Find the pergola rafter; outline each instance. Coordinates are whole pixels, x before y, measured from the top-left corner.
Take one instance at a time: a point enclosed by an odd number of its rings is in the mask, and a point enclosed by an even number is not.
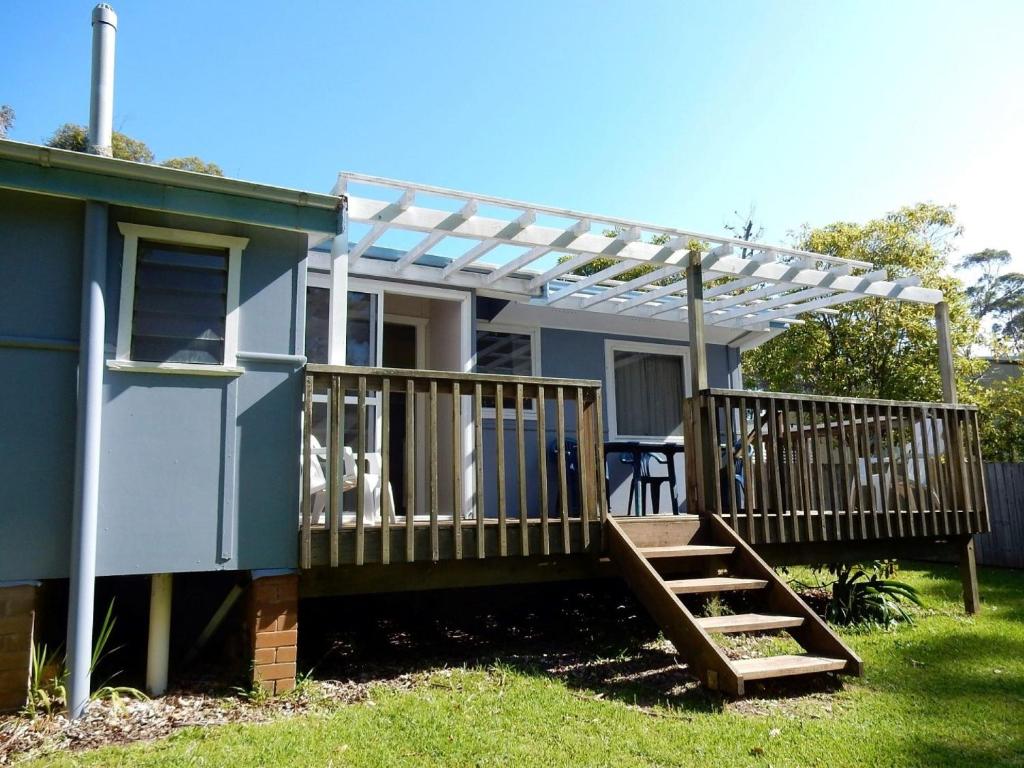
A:
[[[872,270],[868,262],[650,224],[352,173],[341,173],[335,192],[348,195],[348,220],[370,228],[349,250],[349,268],[360,273],[473,287],[521,302],[557,308],[686,321],[689,296],[685,274],[691,250],[700,251],[701,282],[721,281],[704,289],[700,305],[705,324],[747,330],[769,330],[798,321],[802,313],[835,311],[832,306],[867,297],[932,304],[942,301],[941,291],[921,287],[916,278],[890,280],[884,270]],[[367,254],[391,229],[423,235],[395,261],[383,262]],[[423,258],[450,237],[473,243],[464,253],[440,263],[423,264]],[[512,246],[514,254],[497,264],[482,259],[503,246]],[[617,278],[623,273],[644,265],[650,269],[625,281]],[[584,275],[578,272],[597,259],[612,260]],[[348,189],[352,184],[369,189],[373,196],[363,196]],[[493,213],[493,209],[509,214],[505,218]]]

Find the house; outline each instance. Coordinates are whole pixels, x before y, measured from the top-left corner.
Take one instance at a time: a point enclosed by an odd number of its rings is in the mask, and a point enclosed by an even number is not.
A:
[[[101,576],[152,575],[148,685],[157,694],[166,687],[173,574],[233,571],[251,574],[252,656],[255,676],[274,693],[294,685],[298,597],[622,575],[708,687],[739,695],[751,679],[832,671],[860,673],[861,661],[765,564],[906,555],[953,547],[964,563],[966,607],[978,609],[971,537],[988,526],[975,409],[957,404],[941,293],[854,261],[667,227],[351,173],[342,173],[332,195],[296,191],[0,140],[0,446],[0,609],[15,671],[3,675],[12,700],[24,695],[35,591],[41,581],[69,579],[70,709],[77,715],[88,693],[94,580]],[[943,403],[909,403],[744,391],[739,356],[812,313],[867,296],[935,305],[946,397]],[[732,662],[713,640],[716,633],[786,629],[808,654]],[[759,612],[714,620],[696,616],[678,596],[732,590],[757,596]],[[109,145],[100,127],[92,144]]]

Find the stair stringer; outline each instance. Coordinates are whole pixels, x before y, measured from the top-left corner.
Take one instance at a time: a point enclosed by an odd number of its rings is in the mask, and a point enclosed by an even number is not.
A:
[[[736,547],[730,561],[735,576],[764,579],[769,583],[762,593],[766,609],[775,613],[803,617],[803,625],[786,629],[789,633],[804,649],[813,654],[847,661],[842,673],[857,676],[863,675],[863,661],[789,586],[725,521],[715,515],[709,515],[702,527],[713,543]]]
[[[722,650],[707,632],[699,626],[694,616],[668,587],[658,572],[640,552],[614,519],[611,515],[606,520],[606,538],[609,554],[627,584],[699,678],[708,688],[741,697],[744,692],[743,679],[732,666]]]

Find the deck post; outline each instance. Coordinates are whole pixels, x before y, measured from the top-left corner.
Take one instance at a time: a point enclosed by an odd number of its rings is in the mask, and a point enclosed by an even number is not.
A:
[[[162,696],[167,690],[171,621],[173,575],[168,573],[151,575],[151,588],[146,679],[146,689],[151,696]]]
[[[976,565],[975,547],[972,534],[962,538],[958,542],[959,557],[961,577],[963,588],[965,612],[972,615],[980,612],[980,596],[978,584]]]
[[[349,257],[347,201],[343,201],[338,214],[337,233],[332,240],[330,255],[331,260],[328,344],[328,363],[332,365],[346,365],[348,275]]]
[[[707,356],[705,340],[703,301],[703,278],[700,250],[692,249],[688,255],[686,300],[689,335],[690,369],[689,406],[684,408],[684,440],[686,455],[687,478],[686,483],[688,512],[701,515],[706,512],[708,489],[715,486],[712,465],[708,461],[708,450],[712,444],[712,437],[706,430],[707,425],[700,398],[702,392],[708,389]]]
[[[949,328],[949,306],[944,300],[935,305],[935,316],[940,373],[942,384],[943,401],[952,405],[958,405],[958,396],[956,386],[953,351]],[[976,614],[980,609],[980,603],[973,536],[969,535],[958,541],[959,557],[965,609],[968,614]],[[951,456],[957,455],[955,451],[951,451]],[[956,499],[957,493],[951,495]]]
[[[956,389],[954,361],[951,339],[949,333],[949,310],[947,302],[943,301],[935,305],[935,315],[940,373],[942,384],[943,402],[955,405],[959,402]]]

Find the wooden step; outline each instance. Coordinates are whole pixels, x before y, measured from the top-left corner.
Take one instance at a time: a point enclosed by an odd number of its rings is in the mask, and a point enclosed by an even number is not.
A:
[[[701,518],[690,515],[659,515],[655,516],[625,518],[615,517],[616,523],[636,547],[648,547],[675,546],[687,544],[696,537],[701,527]]]
[[[740,633],[766,631],[799,626],[804,623],[804,618],[793,616],[771,615],[752,613],[698,618],[697,623],[708,633]]]
[[[846,660],[804,654],[802,655],[784,655],[769,657],[738,660],[730,662],[736,671],[745,681],[792,676],[842,670],[848,665]]]
[[[731,546],[701,545],[674,545],[668,546],[640,547],[640,553],[649,560],[653,559],[710,556],[722,556],[732,554],[736,549]]]
[[[677,594],[695,594],[757,589],[763,588],[768,584],[767,580],[729,577],[703,577],[664,581],[670,590]]]

